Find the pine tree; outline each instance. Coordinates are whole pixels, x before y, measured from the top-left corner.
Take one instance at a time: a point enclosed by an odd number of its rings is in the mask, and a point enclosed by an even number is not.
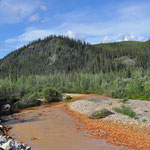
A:
[[[12,61],[9,66],[9,80],[12,82],[16,82],[17,80],[17,72],[14,66],[14,63]]]

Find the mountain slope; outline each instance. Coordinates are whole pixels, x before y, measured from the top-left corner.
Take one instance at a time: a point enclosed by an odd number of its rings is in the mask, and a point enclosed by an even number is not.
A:
[[[124,69],[138,68],[141,67],[145,69],[149,69],[150,61],[150,41],[144,42],[123,42],[103,44],[91,45],[70,39],[66,37],[60,36],[51,36],[42,40],[38,40],[31,43],[11,53],[2,59],[0,61],[0,79],[9,75],[10,66],[13,66],[14,71],[17,73],[17,76],[36,74],[40,75],[41,74],[47,74],[63,72],[69,73],[70,72],[76,72],[97,73],[101,72],[105,73],[115,71],[113,72],[118,72]]]

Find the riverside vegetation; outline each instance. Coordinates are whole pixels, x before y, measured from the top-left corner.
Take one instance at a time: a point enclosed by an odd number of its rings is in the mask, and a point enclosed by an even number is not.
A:
[[[58,93],[85,93],[106,94],[114,98],[127,98],[127,97],[131,99],[144,99],[149,100],[150,98],[150,79],[149,72],[145,73],[144,77],[142,71],[133,71],[132,74],[131,78],[127,78],[123,76],[125,75],[120,74],[116,74],[112,73],[108,74],[93,74],[95,75],[88,74],[81,74],[83,73],[77,74],[78,73],[70,74],[63,74],[41,75],[42,76],[35,75],[31,75],[27,77],[21,76],[23,77],[18,78],[16,82],[11,82],[8,78],[2,79],[0,81],[0,99],[3,100],[17,99],[19,100],[16,104],[17,108],[22,108],[31,106],[40,105],[40,101],[37,100],[42,98],[47,97],[47,92],[52,93],[52,97],[56,97],[61,98],[60,94]],[[52,89],[57,89],[55,90],[50,90]],[[51,99],[47,101],[51,101]]]
[[[16,101],[14,107],[19,108],[24,108],[41,104],[38,99],[46,98],[48,91],[54,96],[54,99],[61,98],[60,93],[88,93],[105,94],[112,97],[117,98],[143,99],[150,100],[150,73],[149,69],[150,63],[150,41],[144,42],[122,42],[105,44],[91,45],[87,43],[67,38],[69,37],[57,36],[51,36],[41,40],[35,41],[11,53],[2,59],[0,59],[0,101],[14,100]],[[53,97],[49,97],[47,101],[51,101]]]

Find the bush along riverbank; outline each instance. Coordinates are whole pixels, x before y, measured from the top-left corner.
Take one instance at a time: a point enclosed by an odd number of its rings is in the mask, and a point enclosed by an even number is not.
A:
[[[63,93],[74,93],[89,94],[87,93],[94,94],[104,94],[114,98],[124,98],[126,97],[130,99],[137,99],[150,100],[150,91],[149,87],[150,83],[150,71],[144,71],[139,69],[139,70],[131,72],[129,76],[126,71],[117,73],[113,73],[103,74],[104,73],[94,74],[72,73],[68,74],[62,73],[47,75],[34,75],[18,77],[17,79],[12,81],[8,78],[2,79],[0,79],[0,99],[19,99],[21,103],[26,103],[26,107],[28,107],[28,104],[33,105],[34,105],[34,102],[37,106],[39,104],[38,102],[34,100],[36,96],[39,100],[44,98],[43,91],[44,88],[50,88],[55,89]],[[25,100],[28,96],[33,101],[29,103],[29,99],[25,102]],[[18,105],[22,107],[19,103]]]

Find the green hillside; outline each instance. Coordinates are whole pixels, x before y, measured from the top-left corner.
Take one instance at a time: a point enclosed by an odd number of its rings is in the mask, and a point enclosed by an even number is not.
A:
[[[16,73],[17,76],[19,77],[23,75],[41,75],[41,74],[45,75],[63,72],[67,73],[72,72],[92,73],[93,74],[98,73],[119,72],[123,70],[129,70],[137,68],[142,68],[145,70],[149,69],[150,63],[150,41],[144,42],[133,42],[135,41],[127,42],[120,42],[103,44],[91,45],[65,37],[61,36],[51,36],[42,40],[38,40],[31,43],[11,53],[4,58],[0,60],[0,78],[3,78],[9,75],[10,65]]]
[[[90,93],[105,94],[117,98],[145,99],[150,100],[150,41],[144,42],[122,42],[102,44],[92,45],[61,36],[51,36],[41,40],[37,40],[11,53],[4,58],[0,60],[0,101],[13,100],[19,100],[19,107],[25,107],[34,106],[38,104],[34,99],[40,98],[44,98],[43,89],[47,88],[51,88],[64,93]]]

